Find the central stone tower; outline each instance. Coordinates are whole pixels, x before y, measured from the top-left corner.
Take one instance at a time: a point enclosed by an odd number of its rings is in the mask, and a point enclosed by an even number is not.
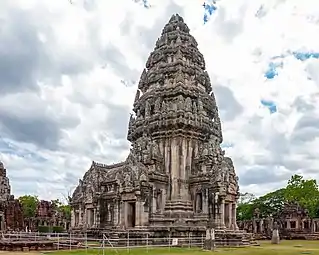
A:
[[[134,105],[135,116],[131,116],[128,133],[128,140],[133,144],[133,151],[140,155],[139,160],[153,171],[155,175],[160,173],[169,177],[168,185],[164,191],[164,214],[179,218],[194,215],[194,200],[198,200],[195,210],[202,210],[203,198],[196,195],[193,189],[200,184],[211,182],[211,177],[215,182],[217,177],[221,178],[223,157],[224,153],[220,146],[223,140],[218,110],[208,74],[205,68],[205,62],[203,56],[198,50],[196,41],[190,33],[188,27],[179,15],[173,15],[164,28],[160,37],[156,42],[156,46],[147,61],[146,66],[141,76],[136,95]],[[143,150],[148,151],[147,146],[153,147],[151,154],[137,153]]]
[[[120,232],[125,236],[127,228],[132,233],[147,233],[154,236],[168,237],[172,234],[179,237],[189,234],[200,236],[206,233],[206,227],[217,229],[216,235],[221,237],[221,240],[236,240],[237,244],[241,243],[242,234],[237,231],[236,216],[236,202],[238,198],[238,181],[231,158],[225,157],[220,145],[223,140],[218,110],[208,74],[205,70],[205,61],[198,49],[196,40],[190,35],[188,27],[179,15],[173,15],[164,28],[154,50],[150,55],[141,76],[133,107],[134,114],[130,117],[127,139],[133,144],[126,161],[112,165],[106,165],[94,162],[81,180],[72,197],[72,230]]]

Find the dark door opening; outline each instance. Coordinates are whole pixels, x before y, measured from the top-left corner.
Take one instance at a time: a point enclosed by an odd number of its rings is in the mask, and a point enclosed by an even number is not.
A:
[[[127,217],[128,223],[127,221],[128,227],[135,227],[136,217],[136,207],[135,202],[129,202],[128,205],[128,211],[127,211],[128,213]]]

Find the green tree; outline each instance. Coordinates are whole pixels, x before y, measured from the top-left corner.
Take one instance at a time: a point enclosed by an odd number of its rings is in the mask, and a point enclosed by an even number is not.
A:
[[[62,204],[59,200],[60,199],[54,199],[56,200],[51,200],[51,203],[54,209],[58,210],[59,208]]]
[[[71,206],[69,205],[61,205],[59,209],[64,215],[66,219],[71,220]]]
[[[253,201],[256,199],[254,195],[254,194],[245,192],[247,193],[241,193],[240,196],[237,208],[237,219],[240,220],[248,220],[252,218],[253,216],[254,209],[254,205]]]
[[[70,220],[71,218],[71,206],[68,204],[64,204],[58,199],[54,199],[56,200],[51,200],[51,202],[54,208],[63,214],[66,218]]]
[[[282,210],[286,201],[285,196],[285,188],[282,188],[266,194],[265,195],[260,197],[254,201],[254,206],[259,209],[260,215],[262,217],[266,217],[275,215],[279,214]]]
[[[259,217],[266,217],[278,214],[282,211],[285,201],[285,189],[283,188],[266,194],[258,198],[257,198],[252,194],[249,193],[241,194],[238,205],[237,210],[237,214],[238,220],[251,220],[254,216],[255,209],[259,209]]]
[[[240,193],[239,202],[237,203],[241,204],[245,203],[249,203],[253,202],[256,198],[254,194],[246,192],[247,193]]]
[[[38,197],[36,196],[29,195],[25,195],[18,198],[22,206],[24,216],[28,218],[33,217],[35,217],[36,212],[39,201]]]
[[[288,202],[296,202],[302,207],[308,210],[310,217],[317,217],[318,212],[319,198],[319,192],[317,183],[315,179],[310,179],[306,180],[302,177],[304,176],[298,175],[297,174],[292,176],[290,180],[289,180],[286,188],[285,197],[286,198]]]

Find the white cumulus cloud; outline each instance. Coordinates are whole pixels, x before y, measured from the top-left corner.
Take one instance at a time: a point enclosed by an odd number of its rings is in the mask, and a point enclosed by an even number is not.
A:
[[[195,37],[204,56],[221,115],[226,153],[233,158],[240,180],[241,190],[261,194],[282,186],[291,175],[298,172],[310,178],[319,178],[316,150],[319,145],[319,78],[318,74],[319,62],[319,6],[316,1],[278,0],[216,0],[216,9],[204,23],[204,1],[160,0],[139,1],[131,0],[106,1],[100,0],[77,0],[67,1],[36,0],[4,1],[0,3],[0,158],[4,163],[11,181],[13,193],[17,196],[28,193],[35,194],[46,200],[61,196],[73,189],[93,160],[105,163],[114,163],[125,159],[129,148],[126,136],[128,121],[138,81],[146,61],[164,25],[175,12],[182,15]],[[267,71],[276,73],[269,79],[266,75]]]

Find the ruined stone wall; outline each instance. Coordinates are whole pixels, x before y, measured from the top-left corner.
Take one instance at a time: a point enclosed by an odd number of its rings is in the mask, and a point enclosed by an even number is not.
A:
[[[6,230],[20,231],[24,230],[24,220],[23,209],[21,204],[18,199],[15,199],[13,195],[12,195],[6,203],[5,208],[5,214]]]

